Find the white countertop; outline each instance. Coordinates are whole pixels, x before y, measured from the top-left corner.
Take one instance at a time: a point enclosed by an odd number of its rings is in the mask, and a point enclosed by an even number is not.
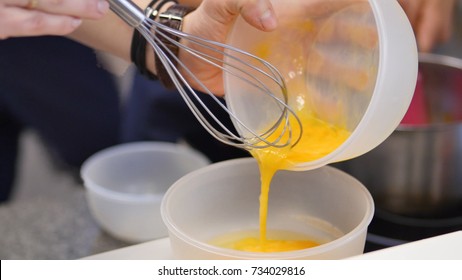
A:
[[[407,259],[418,260],[462,260],[462,231],[455,232],[410,243],[368,253],[350,258],[352,260],[403,260]],[[164,238],[111,251],[87,257],[85,259],[126,260],[159,260],[163,259],[165,260],[173,258],[170,251],[170,244],[168,238]]]
[[[410,259],[415,260],[462,260],[462,231],[455,232],[421,240],[372,252],[350,258],[348,259],[369,260],[406,260]]]

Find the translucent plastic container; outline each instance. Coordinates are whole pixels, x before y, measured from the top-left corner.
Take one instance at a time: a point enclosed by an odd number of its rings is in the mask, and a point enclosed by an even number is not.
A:
[[[174,257],[181,259],[339,259],[363,253],[368,225],[373,217],[374,207],[372,198],[367,190],[360,182],[343,172],[331,167],[323,167],[315,170],[300,172],[282,171],[277,173],[271,185],[268,209],[268,230],[288,230],[328,241],[325,244],[307,249],[274,253],[254,253],[222,248],[209,244],[210,240],[236,231],[259,230],[259,203],[260,185],[258,165],[253,158],[244,158],[213,164],[189,174],[177,181],[167,192],[162,203],[162,217],[168,229]]]
[[[87,199],[91,213],[104,230],[113,236],[121,240],[133,243],[140,242],[167,236],[167,231],[161,219],[160,210],[161,201],[168,188],[178,179],[189,172],[208,165],[209,161],[206,157],[192,149],[182,145],[158,142],[139,142],[119,145],[100,151],[86,160],[81,169],[81,173],[87,193]]]
[[[386,139],[397,127],[407,110],[413,95],[417,77],[418,57],[414,33],[406,15],[396,0],[334,0],[330,1],[318,0],[272,0],[280,24],[276,31],[262,32],[252,27],[240,18],[236,22],[228,38],[227,43],[261,57],[275,66],[281,73],[288,88],[288,103],[295,111],[299,110],[303,113],[310,114],[327,123],[344,128],[351,133],[350,137],[330,153],[318,159],[299,163],[290,169],[297,170],[307,170],[317,168],[327,164],[356,157],[370,151]],[[265,131],[269,124],[273,124],[281,114],[281,107],[263,94],[257,92],[242,80],[225,73],[225,95],[228,106],[242,122],[257,132]],[[236,125],[239,132],[245,134],[245,130]],[[275,90],[277,97],[283,98],[282,94]],[[258,73],[250,73],[254,76],[263,76]],[[304,130],[308,131],[310,127],[305,125]]]

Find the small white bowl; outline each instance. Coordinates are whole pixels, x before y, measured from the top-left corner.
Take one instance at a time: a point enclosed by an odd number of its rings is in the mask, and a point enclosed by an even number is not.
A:
[[[169,187],[179,178],[188,173],[209,164],[208,158],[194,150],[183,145],[159,142],[139,142],[119,145],[105,149],[95,154],[86,160],[81,169],[81,173],[87,192],[87,199],[91,213],[103,229],[115,238],[132,243],[142,242],[167,236],[167,232],[160,215],[160,206],[162,198]]]

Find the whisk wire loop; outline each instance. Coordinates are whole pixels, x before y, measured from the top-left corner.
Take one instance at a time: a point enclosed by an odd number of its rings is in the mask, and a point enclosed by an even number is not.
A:
[[[164,25],[149,18],[140,10],[136,12],[136,5],[129,0],[109,0],[112,10],[144,36],[154,50],[156,56],[161,62],[173,83],[189,108],[204,128],[214,137],[223,143],[248,150],[272,147],[283,147],[296,145],[302,136],[302,125],[300,120],[288,104],[287,90],[284,79],[277,69],[271,64],[255,55],[229,45],[201,38]],[[242,81],[252,90],[268,97],[275,105],[279,109],[278,116],[274,116],[275,120],[267,129],[253,129],[239,118],[190,70],[164,42],[174,45],[189,55],[201,62],[214,67]],[[237,131],[232,130],[229,126],[223,123],[201,98],[205,94],[209,95],[230,118]],[[295,136],[293,125],[299,127]],[[195,84],[195,89],[191,86],[191,82]],[[174,39],[176,36],[179,40]]]

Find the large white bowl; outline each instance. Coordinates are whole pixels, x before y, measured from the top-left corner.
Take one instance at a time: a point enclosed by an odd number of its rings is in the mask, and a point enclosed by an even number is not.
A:
[[[252,27],[239,17],[228,38],[229,44],[259,56],[274,65],[280,71],[288,86],[289,104],[295,109],[301,105],[321,119],[329,123],[346,127],[352,135],[338,148],[320,159],[300,163],[292,169],[297,170],[305,170],[317,168],[326,164],[356,157],[370,151],[386,139],[398,125],[406,112],[412,98],[417,78],[418,58],[416,43],[412,28],[404,12],[397,1],[383,0],[334,0],[330,1],[318,0],[271,0],[279,20],[278,30],[271,32],[262,32]],[[263,131],[281,115],[280,107],[243,80],[224,72],[226,99],[228,106],[245,124],[257,131]],[[251,72],[251,75],[268,82],[261,74]],[[238,130],[245,135],[245,130],[236,125]],[[282,98],[275,86],[274,91],[278,97]],[[228,67],[230,71],[237,73],[232,68]],[[303,130],[309,130],[308,126]]]
[[[158,142],[140,142],[117,145],[101,151],[92,156],[83,163],[81,174],[86,189],[87,199],[91,213],[104,230],[113,236],[121,240],[133,243],[145,241],[167,236],[167,231],[161,219],[160,210],[161,201],[168,188],[178,179],[190,172],[210,164],[205,156],[190,148],[178,144]]]
[[[373,200],[367,189],[358,181],[346,173],[327,166],[315,170],[299,172],[283,171],[277,173],[272,183],[269,198],[268,229],[287,230],[309,235],[316,239],[330,240],[325,244],[307,249],[287,252],[271,253],[254,253],[222,248],[209,244],[210,240],[236,231],[259,230],[259,205],[260,185],[258,165],[253,158],[243,158],[213,164],[188,174],[176,182],[168,191],[163,199],[161,211],[163,219],[168,229],[172,249],[175,258],[184,259],[339,259],[363,253],[367,229],[374,212]]]

